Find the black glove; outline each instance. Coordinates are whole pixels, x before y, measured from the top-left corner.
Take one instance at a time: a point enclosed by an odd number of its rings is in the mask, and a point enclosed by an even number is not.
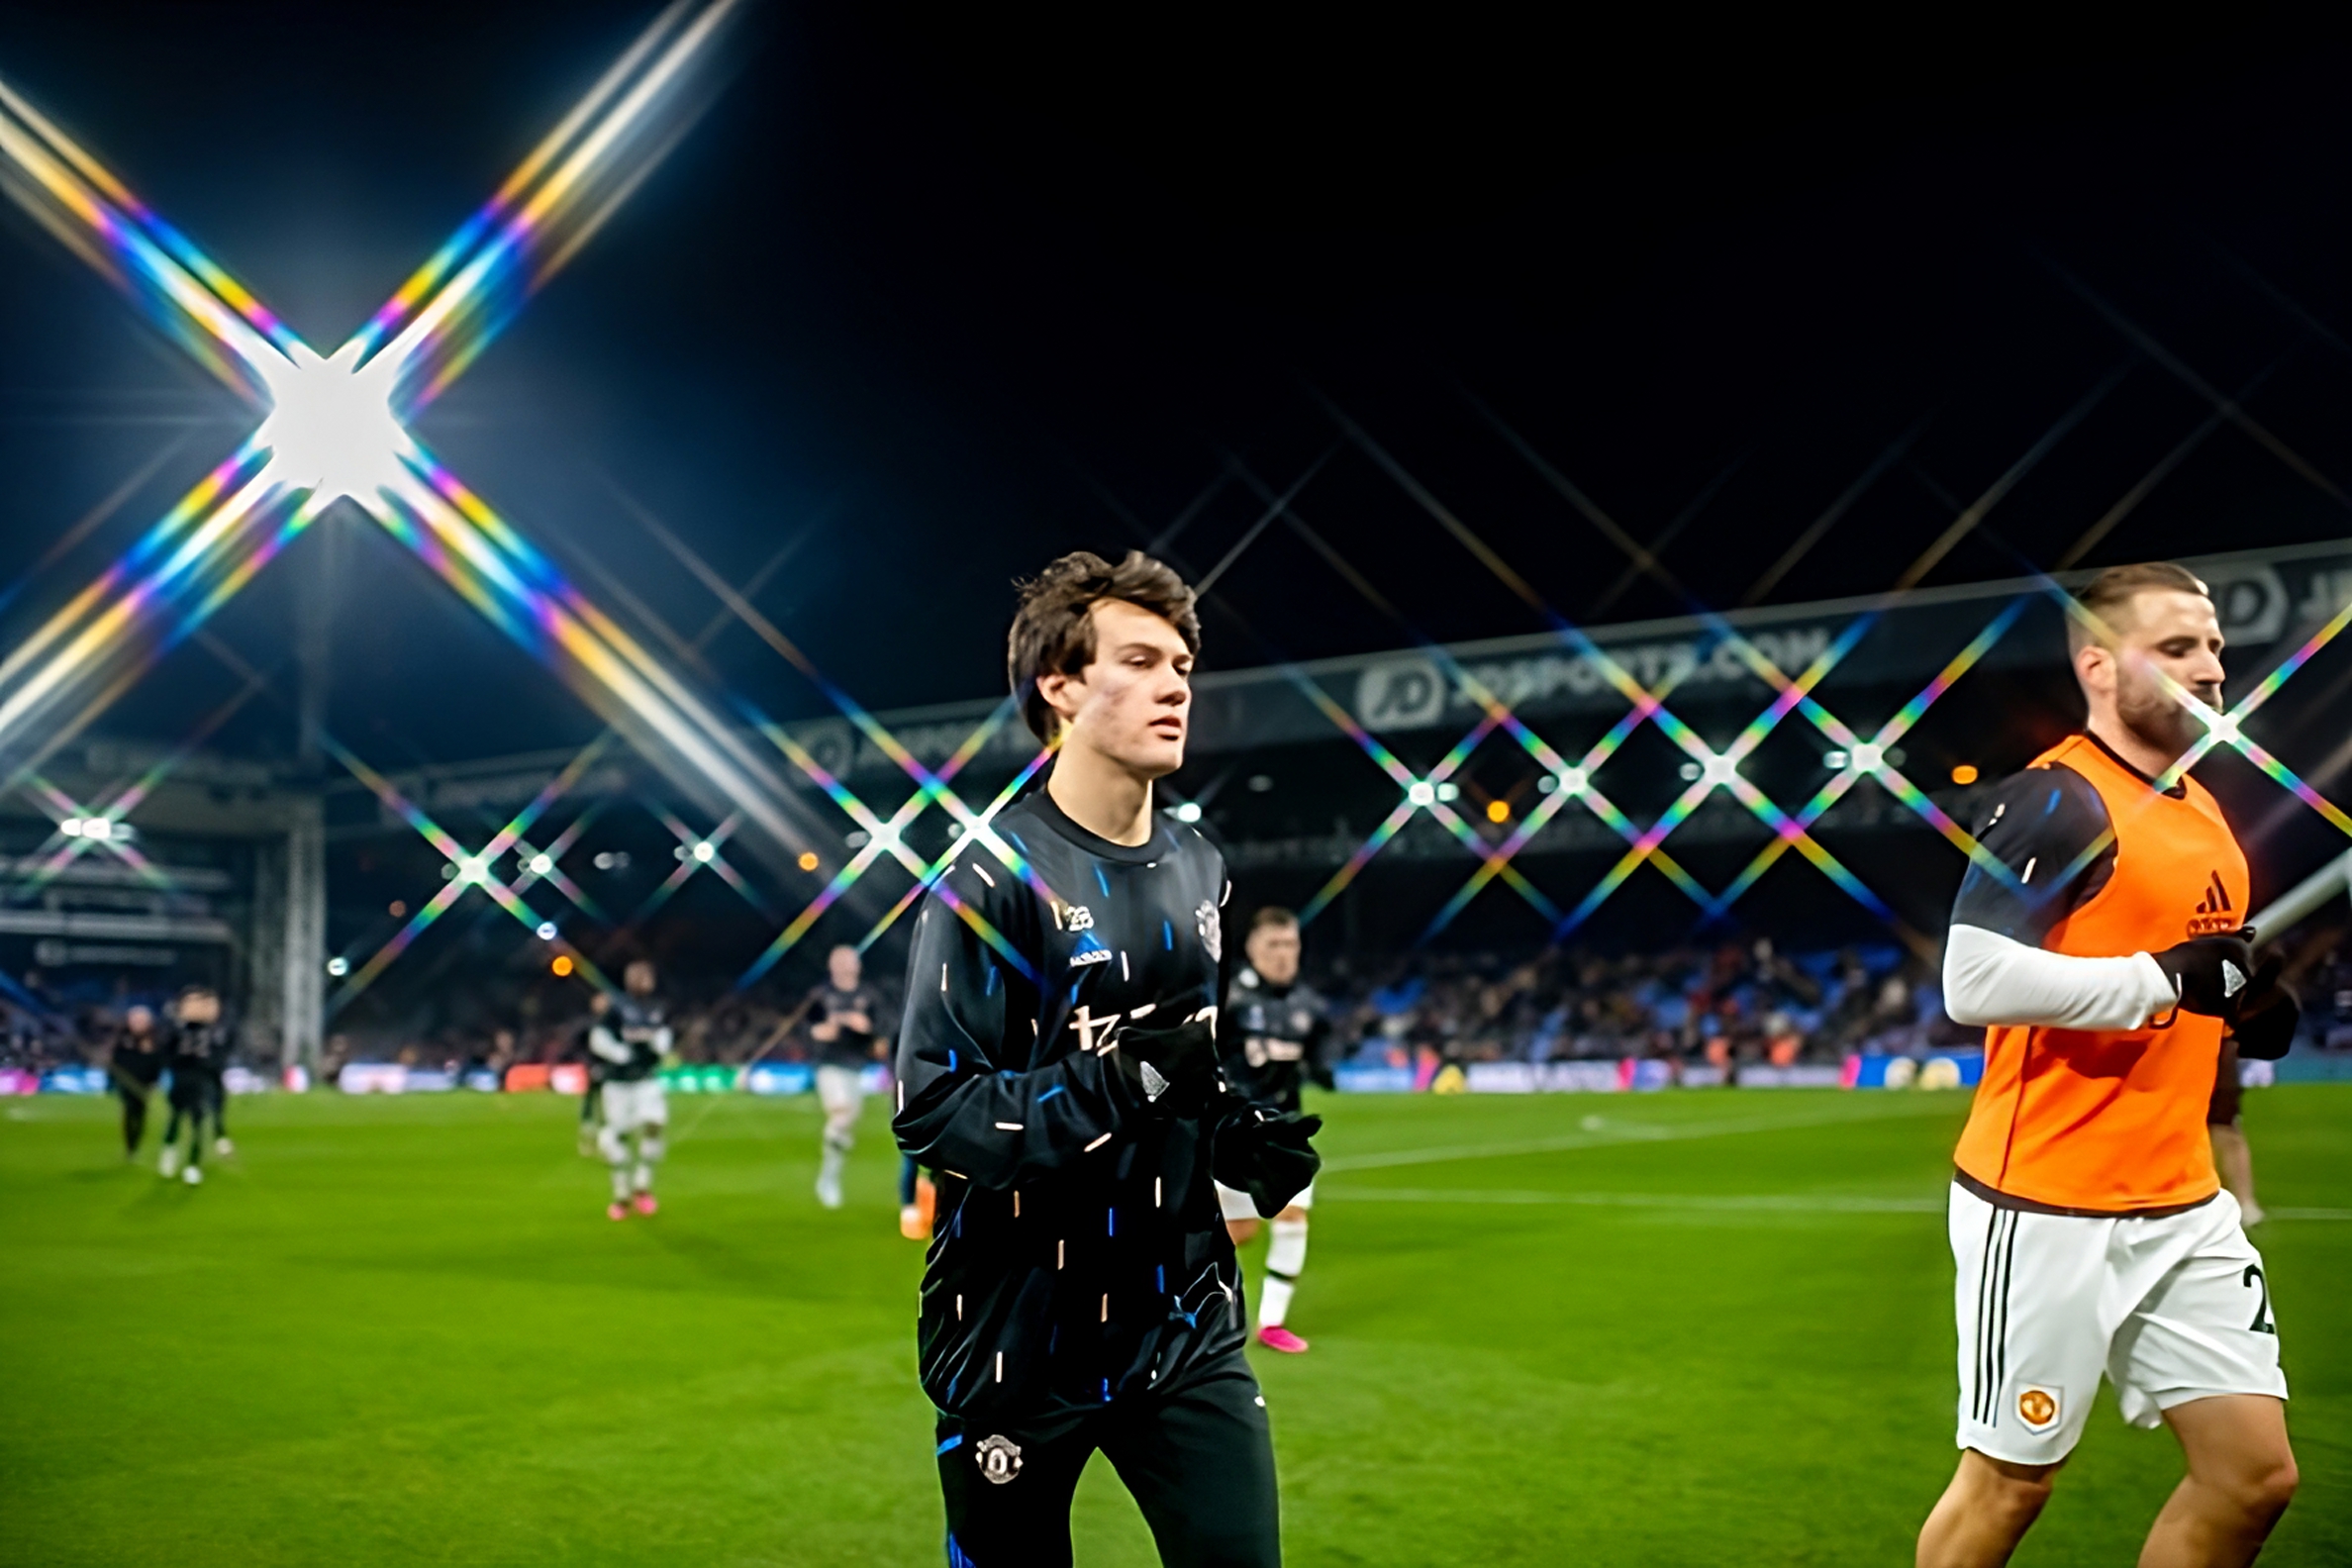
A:
[[[1323,1125],[1321,1117],[1278,1114],[1252,1104],[1234,1113],[1217,1127],[1212,1157],[1213,1175],[1225,1185],[1247,1193],[1260,1217],[1273,1218],[1313,1182],[1322,1162],[1310,1141]]]
[[[2198,936],[2151,955],[2172,983],[2178,1007],[2190,1013],[2226,1019],[2235,1016],[2254,969],[2250,944],[2245,932]]]
[[[2295,995],[2280,982],[2285,960],[2275,952],[2260,963],[2246,989],[2239,995],[2236,1014],[2230,1029],[2242,1059],[2275,1060],[2288,1054],[2300,1022],[2300,1008]]]
[[[1130,1026],[1119,1029],[1102,1050],[1138,1098],[1148,1109],[1165,1115],[1198,1114],[1217,1084],[1219,1055],[1211,1010],[1179,1019],[1171,1010],[1171,1023],[1157,1028]]]

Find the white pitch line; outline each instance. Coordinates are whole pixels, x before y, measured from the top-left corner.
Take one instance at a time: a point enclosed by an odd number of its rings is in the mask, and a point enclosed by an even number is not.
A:
[[[1946,1209],[1943,1197],[1878,1197],[1831,1194],[1664,1194],[1469,1189],[1344,1188],[1322,1195],[1332,1202],[1389,1202],[1479,1205],[1546,1205],[1741,1212],[1891,1214],[1941,1214]],[[2278,1208],[2265,1211],[2267,1218],[2295,1221],[2352,1221],[2352,1209],[2316,1208]]]
[[[1549,1205],[1725,1211],[1919,1214],[1942,1213],[1946,1206],[1942,1197],[1880,1197],[1828,1194],[1664,1194],[1460,1189],[1347,1188],[1323,1194],[1332,1202],[1368,1201],[1447,1204]]]
[[[1336,1172],[1572,1150],[1634,1143],[1682,1140],[1848,1124],[1957,1110],[1959,1105],[1923,1099],[1900,1104],[1885,1111],[1697,1123],[1676,1126],[1641,1123],[1617,1123],[1606,1127],[1513,1142],[1488,1142],[1338,1156],[1323,1161],[1322,1171]]]

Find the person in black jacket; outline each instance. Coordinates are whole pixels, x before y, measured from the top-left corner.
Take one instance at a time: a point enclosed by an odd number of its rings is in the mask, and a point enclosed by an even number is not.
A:
[[[936,1228],[922,1292],[918,1352],[923,1386],[938,1412],[934,1444],[947,1513],[947,1561],[962,1568],[1045,1568],[1070,1562],[1069,1500],[1090,1453],[1101,1448],[1136,1498],[1166,1563],[1257,1567],[1279,1563],[1278,1508],[1265,1401],[1245,1359],[1241,1281],[1213,1181],[1247,1191],[1270,1217],[1314,1177],[1313,1118],[1288,1117],[1225,1087],[1216,1046],[1227,884],[1221,855],[1195,831],[1154,814],[1152,781],[1181,765],[1199,636],[1191,592],[1169,568],[1133,552],[1119,566],[1079,552],[1024,587],[1008,667],[1031,729],[1060,751],[1047,780],[977,833],[928,896],[915,933],[901,1023],[895,1130],[903,1151],[938,1173]]]

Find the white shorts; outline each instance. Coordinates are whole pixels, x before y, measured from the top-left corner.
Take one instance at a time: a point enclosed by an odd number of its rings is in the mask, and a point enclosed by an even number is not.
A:
[[[845,1113],[853,1120],[861,1108],[863,1096],[863,1069],[836,1065],[819,1065],[815,1074],[816,1089],[823,1109],[830,1115]]]
[[[1955,1259],[1959,1385],[1957,1444],[2014,1464],[2050,1465],[2066,1457],[2082,1436],[2102,1374],[2116,1386],[2123,1417],[2134,1425],[2153,1427],[2165,1409],[2220,1393],[2288,1396],[2262,1257],[2243,1232],[2240,1207],[2226,1190],[2195,1209],[2162,1218],[2107,1218],[2046,1215],[1998,1207],[1954,1184],[1949,1205],[1949,1236]]]
[[[648,1078],[631,1082],[609,1082],[602,1086],[602,1114],[606,1127],[616,1134],[624,1134],[645,1126],[664,1127],[667,1121],[666,1093],[659,1079]]]
[[[1255,1221],[1261,1219],[1248,1193],[1215,1183],[1223,1218],[1228,1222]],[[1311,1184],[1291,1200],[1291,1206],[1304,1210],[1312,1210],[1315,1187]]]

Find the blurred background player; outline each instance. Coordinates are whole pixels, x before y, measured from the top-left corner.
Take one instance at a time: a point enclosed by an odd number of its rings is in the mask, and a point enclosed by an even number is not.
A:
[[[854,947],[839,944],[827,955],[828,979],[812,990],[804,1008],[817,1061],[816,1085],[824,1115],[821,1165],[815,1189],[822,1206],[837,1210],[842,1202],[841,1176],[862,1106],[864,1070],[886,1056],[887,1042],[878,1036],[875,1021],[883,1015],[880,994],[863,982],[861,957]],[[915,1200],[903,1196],[902,1207]]]
[[[579,1114],[577,1148],[583,1158],[601,1154],[601,1099],[608,1063],[591,1048],[590,1036],[610,1009],[612,998],[600,989],[591,996],[588,1020],[580,1026],[567,1054],[583,1063],[585,1079]]]
[[[659,1208],[652,1191],[654,1167],[663,1156],[667,1117],[665,1092],[657,1074],[673,1043],[663,1004],[655,997],[656,971],[648,959],[629,962],[624,974],[625,990],[590,1027],[589,1047],[605,1068],[600,1096],[602,1125],[597,1137],[611,1172],[612,1198],[607,1210],[608,1219],[621,1222],[632,1212],[650,1216]],[[630,1144],[633,1136],[636,1144],[633,1167]]]
[[[931,1237],[936,1198],[935,1185],[911,1156],[902,1155],[899,1188],[901,1234],[910,1240],[927,1240]]]
[[[2086,1423],[2103,1374],[2116,1385],[2122,1416],[2135,1425],[2169,1424],[2184,1450],[2188,1472],[2158,1516],[2139,1561],[2144,1565],[2237,1565],[2252,1561],[2298,1486],[2267,1272],[2215,1171],[2205,1122],[2228,1029],[2249,1058],[2284,1055],[2298,1021],[2275,956],[2256,970],[2242,917],[2249,889],[2245,856],[2211,796],[2193,779],[2155,786],[2205,729],[2194,706],[2221,708],[2221,630],[2205,584],[2177,565],[2106,570],[2085,588],[2071,634],[2075,670],[2089,707],[2088,727],[1998,787],[1976,835],[2004,869],[1972,864],[1956,901],[1944,967],[1946,1011],[1958,1023],[1987,1026],[1986,1067],[1956,1153],[1948,1223],[1957,1275],[1960,1465],[1918,1537],[1920,1568],[2005,1564],[2040,1512]]]
[[[224,1077],[229,1051],[228,1030],[223,1027],[220,997],[207,987],[190,986],[179,997],[163,1059],[169,1074],[168,1102],[170,1110],[157,1169],[167,1179],[176,1174],[189,1185],[201,1184],[207,1125],[213,1128],[219,1153],[233,1151],[224,1127],[225,1090]],[[184,1166],[177,1143],[183,1123],[190,1132]]]
[[[1301,1113],[1304,1082],[1311,1080],[1329,1088],[1332,1078],[1325,1059],[1329,1030],[1324,1001],[1298,980],[1302,954],[1301,928],[1294,912],[1268,906],[1255,912],[1244,945],[1245,965],[1234,975],[1219,1025],[1224,1074],[1237,1089],[1290,1115]],[[1314,1188],[1311,1182],[1273,1219],[1259,1302],[1257,1340],[1284,1353],[1305,1352],[1310,1344],[1285,1326],[1287,1313],[1305,1260]],[[1237,1247],[1254,1238],[1261,1222],[1248,1194],[1219,1184],[1217,1192],[1229,1234]]]
[[[150,1096],[163,1071],[165,1043],[152,1009],[136,1004],[128,1010],[111,1043],[108,1065],[110,1085],[122,1102],[121,1126],[126,1160],[135,1159],[143,1136]]]

